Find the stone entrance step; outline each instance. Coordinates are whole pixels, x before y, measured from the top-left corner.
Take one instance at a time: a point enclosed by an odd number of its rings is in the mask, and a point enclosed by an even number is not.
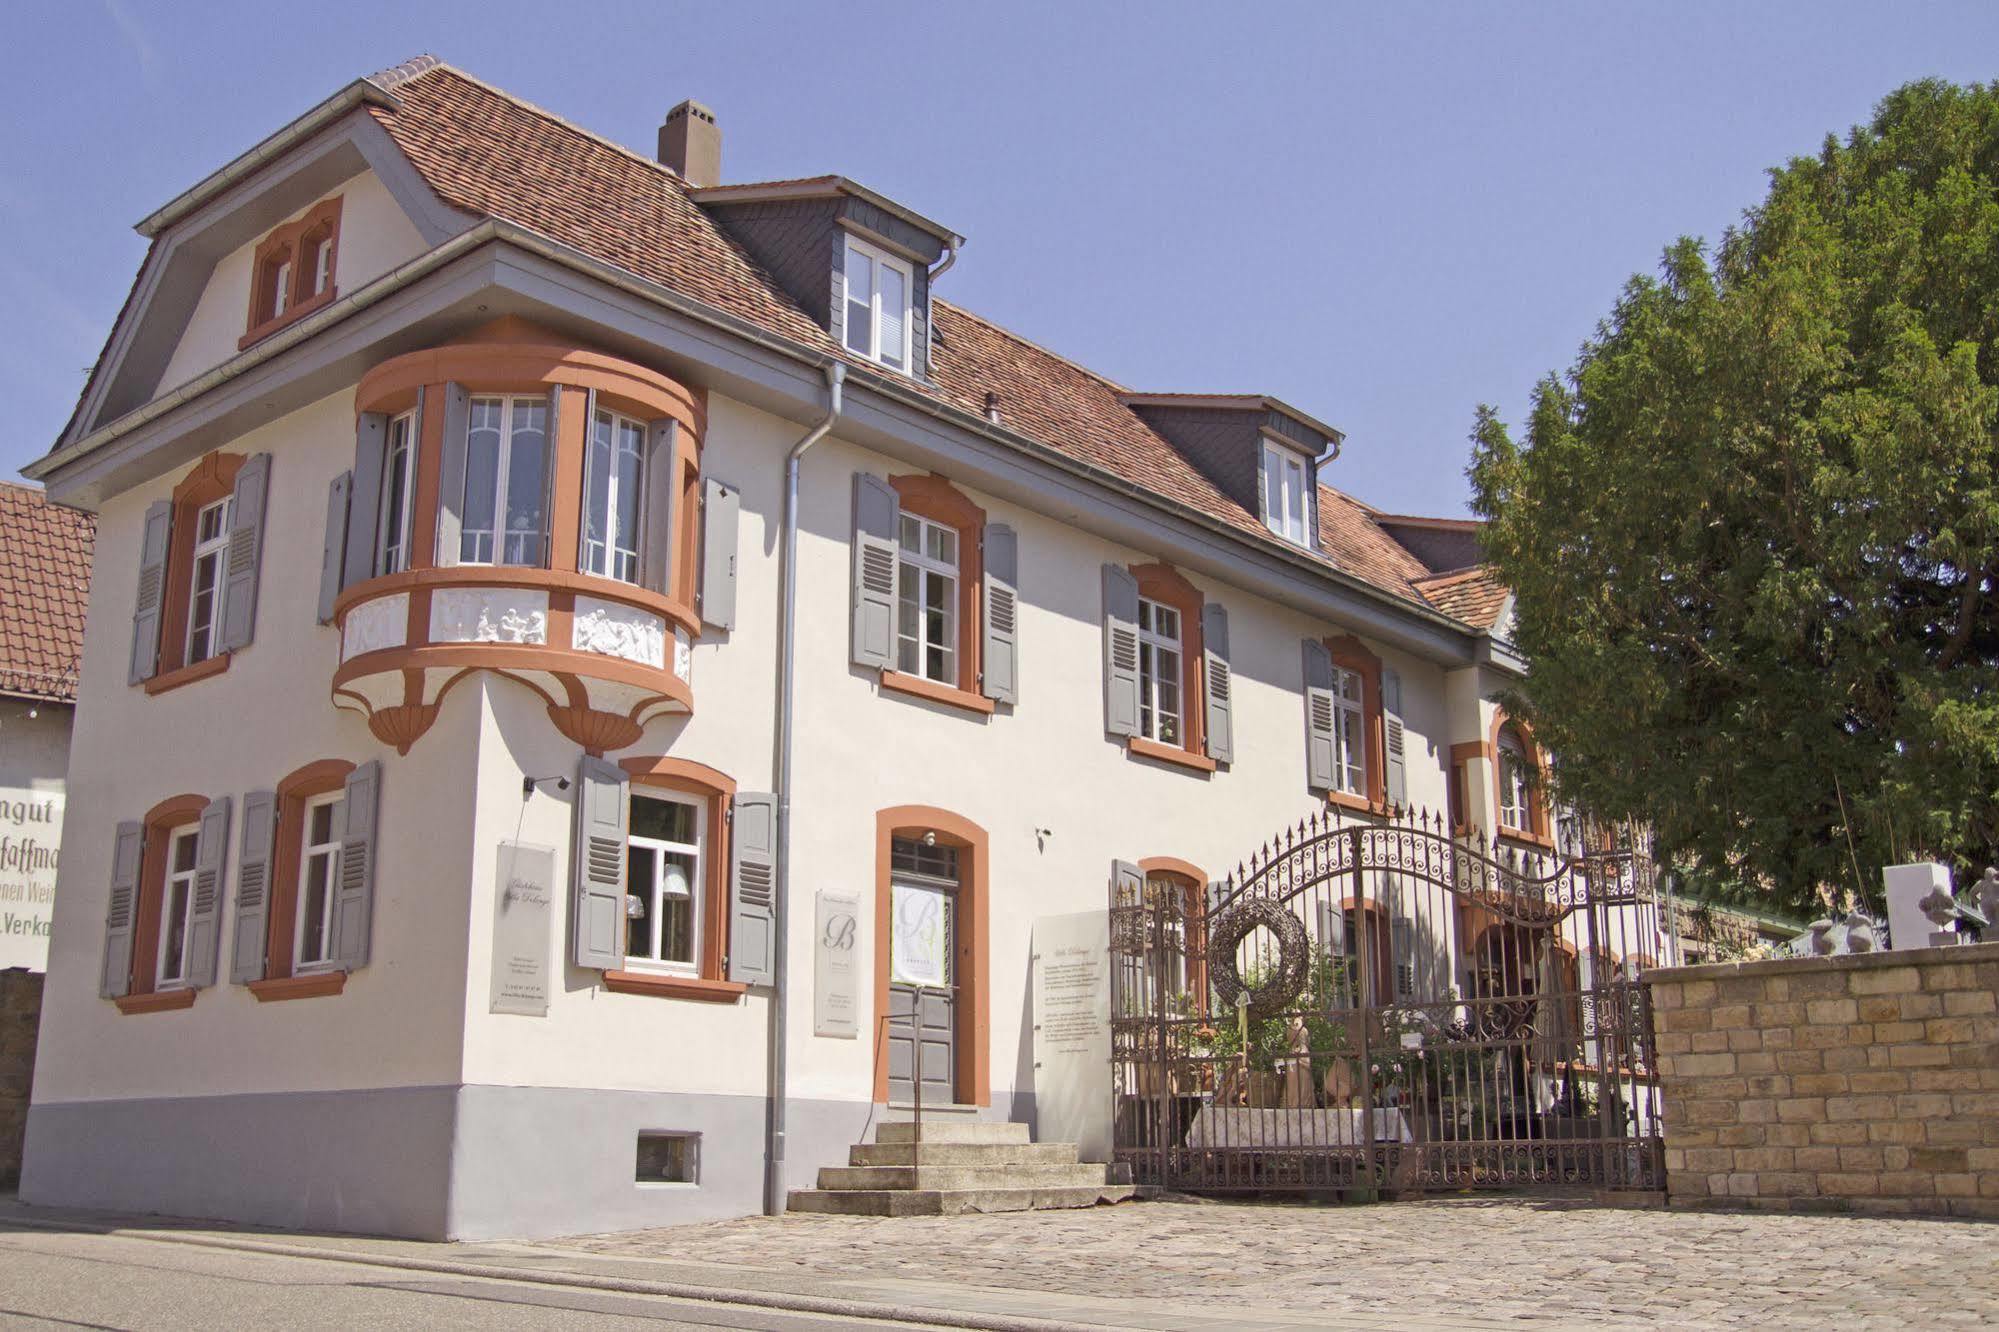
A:
[[[981,1122],[956,1117],[922,1122],[888,1122],[877,1125],[875,1143],[852,1146],[849,1166],[821,1168],[815,1189],[791,1191],[789,1205],[793,1211],[846,1215],[911,1216],[1083,1207],[1129,1200],[1135,1193],[1126,1168],[1079,1162],[1076,1144],[1035,1144],[1025,1124]]]

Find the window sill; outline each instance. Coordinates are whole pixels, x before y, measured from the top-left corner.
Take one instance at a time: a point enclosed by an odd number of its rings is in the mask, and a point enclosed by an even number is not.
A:
[[[1377,805],[1363,797],[1344,792],[1330,790],[1325,794],[1328,805],[1352,812],[1373,815],[1385,815],[1387,811],[1384,805]]]
[[[150,695],[156,695],[224,672],[228,667],[232,653],[227,650],[192,664],[179,667],[152,677],[143,682],[144,689]]]
[[[979,694],[897,671],[885,669],[881,672],[880,681],[882,688],[954,707],[980,715],[992,715],[995,710],[994,702]]]
[[[344,970],[334,970],[299,974],[287,977],[271,978],[249,982],[247,987],[259,1002],[271,1002],[342,994],[348,973]]]
[[[239,340],[238,347],[239,351],[246,349],[255,343],[329,305],[337,298],[337,285],[329,285],[326,289],[306,300],[293,305],[282,314],[274,317],[248,330]]]
[[[117,997],[114,1001],[122,1015],[130,1015],[189,1008],[194,1004],[198,991],[190,986]]]
[[[1501,842],[1518,845],[1541,851],[1551,852],[1556,848],[1553,839],[1522,830],[1500,826],[1497,836]]]
[[[605,987],[613,992],[707,1002],[732,1003],[748,991],[749,985],[742,983],[687,976],[677,976],[618,970],[607,970],[602,973]]]
[[[1150,759],[1204,773],[1214,773],[1218,767],[1217,762],[1209,757],[1175,746],[1168,745],[1141,737],[1133,736],[1126,739],[1127,751],[1131,756]]]

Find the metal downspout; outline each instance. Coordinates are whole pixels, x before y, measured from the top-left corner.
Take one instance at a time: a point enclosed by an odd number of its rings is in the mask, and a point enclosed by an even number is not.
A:
[[[835,360],[823,366],[828,392],[828,413],[790,450],[786,457],[780,575],[781,579],[778,680],[775,734],[777,833],[775,850],[773,984],[770,1002],[768,1090],[764,1211],[771,1216],[785,1211],[787,997],[788,993],[789,869],[791,854],[791,806],[792,728],[795,642],[796,556],[800,465],[803,455],[826,435],[841,416],[846,364]]]

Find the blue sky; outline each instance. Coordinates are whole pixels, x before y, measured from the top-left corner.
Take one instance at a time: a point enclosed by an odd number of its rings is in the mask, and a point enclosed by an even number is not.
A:
[[[333,6],[15,0],[7,27],[15,57],[0,105],[0,307],[10,315],[0,391],[8,403],[0,466],[8,474],[47,448],[63,425],[145,248],[130,224],[349,80],[425,51],[642,152],[667,108],[689,95],[713,106],[723,128],[725,181],[843,172],[938,219],[970,238],[939,293],[1139,390],[1271,392],[1349,434],[1328,479],[1387,510],[1459,513],[1467,436],[1476,403],[1490,400],[1517,423],[1537,376],[1567,364],[1624,282],[1681,233],[1714,237],[1763,193],[1765,169],[1866,117],[1880,95],[1916,76],[1982,81],[1999,72],[1999,6],[1984,4],[1415,5],[1221,4],[808,5],[735,3],[402,4],[347,0]]]

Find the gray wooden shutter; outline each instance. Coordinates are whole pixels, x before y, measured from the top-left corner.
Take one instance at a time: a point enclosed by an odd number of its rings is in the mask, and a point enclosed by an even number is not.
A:
[[[247,647],[253,639],[258,596],[262,542],[269,492],[271,454],[262,452],[249,458],[237,472],[230,510],[230,531],[225,556],[225,586],[221,632],[221,648],[232,651]]]
[[[733,629],[735,622],[740,503],[740,492],[737,487],[713,478],[704,478],[702,506],[702,560],[698,593],[699,611],[703,622],[725,629]]]
[[[233,925],[229,981],[241,984],[266,977],[270,874],[274,845],[277,799],[273,791],[256,791],[245,795]]]
[[[357,419],[355,456],[347,511],[342,588],[373,578],[378,552],[380,501],[387,462],[386,451],[388,417],[381,413],[361,413]]]
[[[1407,806],[1406,779],[1406,740],[1402,709],[1402,690],[1399,672],[1386,668],[1382,672],[1381,682],[1384,716],[1385,788],[1387,799],[1392,806],[1402,808]]]
[[[1102,571],[1104,607],[1104,666],[1106,706],[1105,729],[1112,735],[1129,737],[1137,735],[1139,719],[1139,652],[1137,626],[1139,596],[1135,577],[1122,566],[1105,564]]]
[[[331,912],[329,960],[350,971],[365,965],[370,958],[371,926],[377,852],[381,761],[371,760],[355,768],[346,778],[341,809],[341,837],[335,896]]]
[[[1144,873],[1137,865],[1120,860],[1114,860],[1112,870],[1113,894],[1113,905],[1119,907],[1132,907],[1141,905],[1144,900]]]
[[[619,766],[586,754],[581,760],[576,799],[577,820],[573,899],[573,963],[580,967],[601,970],[621,968],[625,959],[627,841],[629,825],[628,777]]]
[[[770,793],[739,793],[732,805],[728,980],[762,986],[774,983],[776,934],[778,926],[775,897],[777,798]]]
[[[137,597],[135,603],[128,683],[137,684],[154,676],[158,667],[165,574],[172,519],[172,504],[162,499],[151,504],[146,511],[142,537]]]
[[[134,921],[145,830],[138,821],[124,821],[117,824],[105,929],[105,945],[100,990],[102,997],[114,998],[126,995],[130,988]]]
[[[335,477],[329,485],[317,618],[320,624],[331,623],[335,603],[343,585],[353,474],[351,469]]]
[[[1203,634],[1205,698],[1205,744],[1207,756],[1219,762],[1233,762],[1232,723],[1232,682],[1231,675],[1227,609],[1218,603],[1210,601],[1203,604],[1201,616]]]
[[[1017,702],[1017,623],[1018,615],[1017,568],[1017,536],[1013,528],[1003,523],[988,523],[984,529],[981,670],[981,691],[986,698],[1011,704]]]
[[[597,395],[594,389],[585,390],[582,461],[582,483],[577,534],[576,566],[580,571],[589,569],[588,550],[591,518],[590,501],[596,466],[595,441],[597,406]]]
[[[669,419],[651,423],[644,462],[643,481],[641,561],[641,585],[667,596],[674,590],[678,474],[679,469],[675,446],[679,422]]]
[[[1335,701],[1333,693],[1333,667],[1328,649],[1319,640],[1307,639],[1302,643],[1308,784],[1314,790],[1332,790],[1335,784],[1336,753],[1335,740]]]
[[[227,796],[212,799],[201,813],[197,829],[194,882],[189,914],[187,965],[187,984],[198,989],[215,983],[231,804]]]
[[[439,502],[433,562],[438,566],[457,565],[460,561],[469,418],[469,402],[465,389],[456,383],[445,385],[444,415],[440,453]],[[357,468],[357,488],[362,479]]]
[[[852,661],[859,666],[889,669],[894,660],[896,588],[898,557],[899,499],[893,488],[872,473],[858,472],[854,475],[853,516]]]

